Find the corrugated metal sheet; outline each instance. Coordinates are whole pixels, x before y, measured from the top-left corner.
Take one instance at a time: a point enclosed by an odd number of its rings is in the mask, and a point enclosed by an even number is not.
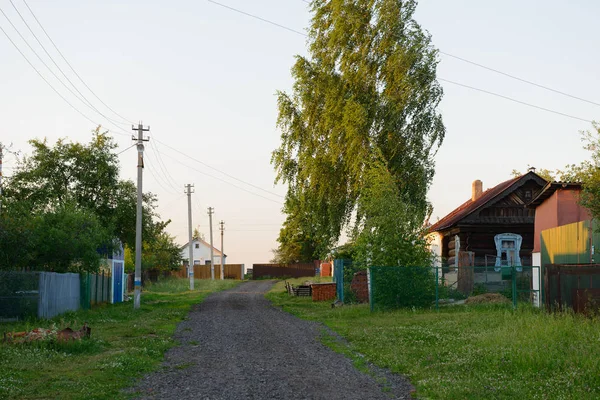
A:
[[[600,243],[600,233],[593,233],[593,223],[590,221],[582,221],[542,231],[541,236],[541,257],[542,265],[555,264],[586,264],[594,261],[590,259],[591,251],[591,246],[594,245],[594,250],[598,248],[598,245],[593,243]]]

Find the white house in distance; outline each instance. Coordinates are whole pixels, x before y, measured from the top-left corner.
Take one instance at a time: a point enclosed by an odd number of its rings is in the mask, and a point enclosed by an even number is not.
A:
[[[202,239],[195,239],[192,241],[193,251],[193,265],[210,265],[211,248],[210,244]],[[222,253],[218,249],[213,247],[214,261],[213,259],[214,265],[220,265]],[[187,243],[181,247],[181,255],[184,260],[189,260],[189,243]],[[225,259],[227,256],[225,254]]]

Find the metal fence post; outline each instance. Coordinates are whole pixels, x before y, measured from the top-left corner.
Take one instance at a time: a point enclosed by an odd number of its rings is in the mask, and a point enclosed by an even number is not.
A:
[[[439,311],[439,270],[437,266],[435,268],[436,285],[435,286],[435,306],[437,311]]]
[[[515,266],[511,266],[512,278],[512,293],[513,309],[517,309],[517,294],[516,275],[516,268]]]
[[[368,289],[369,293],[368,294],[370,307],[370,311],[373,312],[374,308],[373,299],[373,285],[372,280],[373,282],[372,276],[373,278],[373,272],[372,268],[368,268],[367,271],[367,275]]]

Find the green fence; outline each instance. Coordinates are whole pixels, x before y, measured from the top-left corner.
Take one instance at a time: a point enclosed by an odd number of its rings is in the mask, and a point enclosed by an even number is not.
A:
[[[369,293],[369,302],[371,306],[371,310],[378,309],[386,309],[408,307],[429,307],[435,298],[436,288],[436,282],[434,272],[431,267],[370,267],[368,271]]]
[[[478,303],[504,303],[515,308],[520,303],[526,303],[538,306],[542,304],[544,285],[540,267],[517,267],[470,266],[457,268],[407,267],[369,267],[369,299],[371,310],[410,307],[426,308],[431,307],[439,308],[454,305]]]
[[[92,305],[109,302],[112,294],[111,279],[111,275],[103,272],[99,274],[93,274],[85,273],[81,274],[80,283],[81,286],[80,291],[81,308],[86,309],[90,309]]]
[[[365,276],[358,277],[358,281],[364,279],[364,296],[356,292],[357,288],[352,288],[353,283],[359,287],[362,287],[361,282],[357,282],[357,274],[366,274],[367,267],[363,265],[347,259],[335,259],[333,265],[333,282],[336,283],[336,291],[337,299],[348,304],[366,301],[368,288],[367,287]],[[362,290],[358,288],[359,292]]]

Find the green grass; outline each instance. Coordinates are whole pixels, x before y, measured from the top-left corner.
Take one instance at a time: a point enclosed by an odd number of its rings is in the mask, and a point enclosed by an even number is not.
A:
[[[274,289],[279,288],[280,292],[284,290],[285,281],[295,286],[305,284],[306,282],[319,283],[332,282],[332,277],[325,277],[316,276],[312,277],[291,278],[283,279],[277,283]],[[274,279],[279,279],[277,278],[271,278]]]
[[[98,306],[91,310],[66,313],[52,320],[33,320],[17,323],[0,324],[0,336],[5,332],[29,330],[38,327],[48,328],[54,323],[60,328],[70,326],[77,329],[86,321],[91,328],[91,339],[67,343],[49,342],[22,344],[7,344],[0,342],[0,398],[39,399],[116,399],[129,397],[121,389],[131,386],[136,378],[157,368],[162,360],[165,351],[177,343],[171,338],[177,324],[185,318],[192,305],[198,303],[210,293],[233,287],[241,281],[217,281],[195,280],[195,291],[189,291],[189,279],[172,279],[145,287],[141,300],[141,308],[134,311],[132,302]]]
[[[283,292],[283,283],[278,283],[267,296],[276,305],[300,317],[321,322],[348,340],[350,349],[342,350],[328,339],[324,342],[337,351],[364,355],[366,360],[378,366],[408,376],[417,389],[416,397],[434,399],[600,399],[600,320],[587,318],[567,313],[548,314],[529,307],[520,307],[516,312],[505,306],[457,306],[445,308],[438,313],[432,310],[404,310],[371,313],[367,305],[345,306],[333,309],[328,302],[317,303],[305,298],[290,297]]]

